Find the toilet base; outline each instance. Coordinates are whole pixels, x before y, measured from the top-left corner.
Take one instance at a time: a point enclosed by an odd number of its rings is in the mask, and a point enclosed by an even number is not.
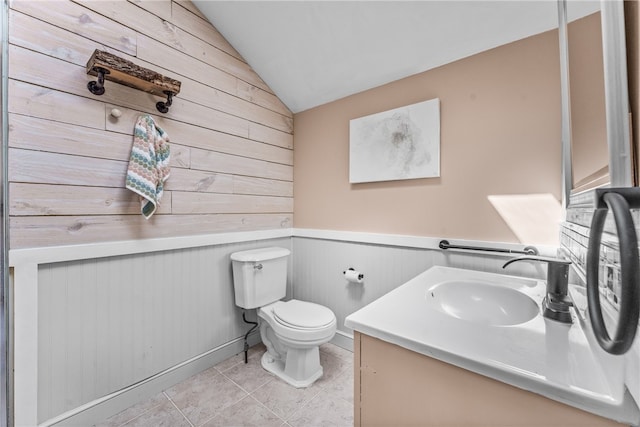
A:
[[[268,351],[264,353],[261,359],[261,364],[263,368],[296,388],[307,388],[323,375],[323,369],[319,362],[319,350],[317,346],[316,347],[307,349],[299,349],[291,348],[287,350],[286,362],[275,358],[270,355]]]

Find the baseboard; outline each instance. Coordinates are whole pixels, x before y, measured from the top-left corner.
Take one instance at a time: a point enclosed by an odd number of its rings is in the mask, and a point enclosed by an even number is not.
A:
[[[164,390],[243,351],[244,344],[242,336],[234,340],[193,358],[186,362],[168,369],[150,378],[104,397],[91,402],[40,424],[40,426],[71,426],[86,427],[102,421],[144,400],[152,397]],[[330,343],[347,350],[353,352],[353,336],[347,332],[337,331]],[[261,341],[259,332],[255,331],[248,337],[249,345],[253,346]]]
[[[243,337],[239,337],[214,349],[210,350],[187,361],[175,366],[133,385],[104,397],[93,401],[40,424],[40,426],[90,426],[102,421],[142,401],[154,396],[162,391],[243,351],[244,345]],[[260,342],[260,335],[257,331],[248,336],[248,343],[252,346]]]
[[[344,349],[352,352],[354,351],[353,346],[353,335],[342,331],[338,330],[330,342],[335,345]]]

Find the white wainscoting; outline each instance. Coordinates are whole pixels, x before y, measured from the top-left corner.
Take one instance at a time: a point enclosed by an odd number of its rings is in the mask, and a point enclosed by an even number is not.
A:
[[[537,278],[545,278],[546,266],[534,263],[516,263],[503,270],[502,266],[506,260],[519,255],[509,254],[449,250],[443,251],[438,248],[439,238],[330,231],[295,229],[293,241],[293,298],[325,305],[333,310],[338,320],[338,333],[334,344],[349,348],[350,343],[343,338],[352,339],[352,330],[344,326],[344,320],[349,315],[431,267],[437,265]],[[522,245],[458,240],[452,243],[474,246],[522,249]],[[343,271],[351,267],[364,274],[364,282],[360,284],[349,283],[344,278]],[[542,254],[555,256],[555,247],[537,247]]]
[[[510,254],[476,253],[438,249],[438,238],[302,229],[269,230],[17,250],[10,251],[14,303],[14,404],[15,422],[17,426],[90,425],[170,386],[242,350],[242,337],[249,327],[241,319],[242,312],[234,303],[232,273],[229,255],[235,251],[277,244],[292,250],[289,275],[288,296],[325,305],[337,313],[339,330],[333,342],[345,348],[352,348],[352,333],[342,325],[346,316],[435,264],[497,272]],[[544,267],[529,263],[517,263],[506,273],[531,277],[543,277]],[[365,274],[363,285],[348,284],[341,273],[350,266]],[[522,249],[521,245],[466,241],[456,241],[461,244]],[[555,248],[538,248],[548,255]],[[260,338],[255,333],[253,343]]]
[[[65,248],[49,248],[42,252],[41,262],[35,261],[33,251],[17,252],[13,256],[15,307],[15,421],[18,426],[81,424],[91,418],[82,413],[93,410],[92,417],[105,415],[105,410],[97,411],[92,407],[104,403],[106,395],[114,398],[164,371],[171,372],[174,383],[242,350],[241,339],[249,328],[242,320],[242,309],[235,307],[230,253],[271,244],[291,249],[291,230],[270,232],[238,233],[210,237],[208,246],[203,239],[194,239],[195,247],[178,247],[162,250],[162,243],[155,250],[136,242],[139,252],[109,257],[109,250],[98,256],[92,252],[105,250],[103,246]],[[159,381],[156,388],[147,384],[143,396],[138,389],[131,399],[148,397],[168,387],[166,381]],[[121,398],[118,405],[111,404],[110,410],[113,414],[136,402]],[[64,253],[83,259],[68,261],[56,261]],[[189,360],[195,368],[181,368]],[[121,250],[125,253],[128,243],[122,243]],[[218,358],[211,352],[220,349]],[[111,243],[111,248],[117,251],[117,244]],[[199,357],[207,360],[204,366]],[[180,244],[190,244],[187,239]]]

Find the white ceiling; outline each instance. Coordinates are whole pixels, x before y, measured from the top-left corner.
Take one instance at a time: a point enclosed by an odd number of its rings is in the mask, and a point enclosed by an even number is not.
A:
[[[514,41],[558,27],[556,0],[512,1],[458,0],[420,1],[218,1],[195,0],[193,2],[264,80],[281,100],[295,113],[414,74]]]

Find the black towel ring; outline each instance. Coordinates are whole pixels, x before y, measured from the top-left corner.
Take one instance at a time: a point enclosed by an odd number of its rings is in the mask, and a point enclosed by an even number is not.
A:
[[[605,192],[602,197],[607,207],[601,207],[595,210],[592,220],[587,254],[586,267],[588,311],[595,337],[602,348],[609,353],[617,355],[626,353],[632,345],[638,325],[640,301],[639,297],[640,275],[638,246],[635,228],[627,200],[622,195],[612,192]],[[598,285],[598,277],[600,261],[600,243],[608,209],[612,209],[619,241],[621,273],[621,291],[618,323],[613,338],[610,337],[604,322],[601,309]]]

